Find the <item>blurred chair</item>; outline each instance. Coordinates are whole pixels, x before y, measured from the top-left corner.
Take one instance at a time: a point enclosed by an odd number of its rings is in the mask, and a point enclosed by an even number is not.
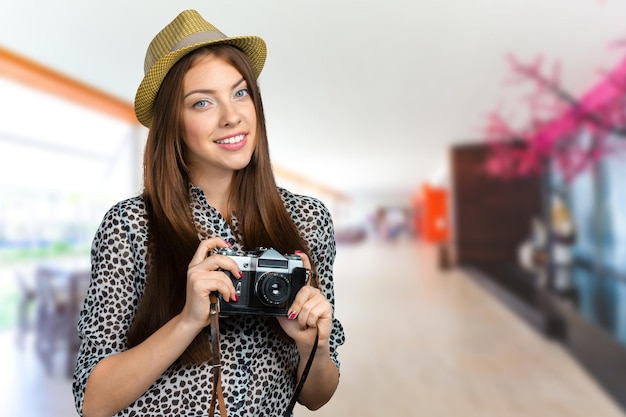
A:
[[[65,364],[64,371],[67,376],[71,376],[74,369],[79,343],[76,327],[79,313],[90,278],[90,271],[70,271],[40,266],[35,272],[35,291],[37,310],[35,320],[35,351],[48,373],[53,373],[55,366],[55,360],[60,354]]]
[[[32,273],[28,274],[23,271],[16,271],[16,278],[18,291],[17,322],[16,343],[20,349],[24,347],[24,341],[28,332],[31,328],[32,324],[31,312],[31,308],[35,300],[35,285],[32,278]]]
[[[62,332],[63,326],[69,319],[68,296],[64,283],[62,280],[63,276],[58,274],[54,270],[43,267],[38,267],[35,273],[36,295],[36,299],[37,307],[35,321],[35,351],[48,373],[52,373],[55,355],[63,342],[65,333]]]

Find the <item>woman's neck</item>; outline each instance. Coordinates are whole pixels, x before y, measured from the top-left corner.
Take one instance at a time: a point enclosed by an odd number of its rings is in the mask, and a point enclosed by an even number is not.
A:
[[[191,180],[194,184],[202,189],[205,195],[208,204],[218,210],[223,217],[228,219],[230,217],[229,202],[230,187],[232,180],[232,174],[220,177],[196,176],[192,176]]]

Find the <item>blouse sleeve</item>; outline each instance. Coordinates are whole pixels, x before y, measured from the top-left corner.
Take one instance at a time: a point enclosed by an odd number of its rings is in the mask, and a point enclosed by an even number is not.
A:
[[[336,246],[333,221],[330,212],[322,202],[312,197],[304,197],[305,205],[309,209],[304,211],[307,215],[300,219],[299,226],[310,247],[313,257],[312,262],[316,267],[321,291],[329,301],[333,310],[333,326],[329,341],[331,358],[340,370],[340,362],[338,356],[337,348],[345,342],[345,336],[343,326],[335,316],[335,303],[333,270],[336,254]]]
[[[134,317],[139,300],[138,278],[144,273],[139,264],[143,260],[137,255],[145,252],[136,238],[136,231],[132,226],[140,223],[136,222],[141,215],[137,207],[131,207],[127,204],[120,203],[109,210],[100,225],[93,240],[91,252],[91,282],[80,315],[77,328],[81,343],[77,358],[77,364],[73,379],[73,390],[76,408],[81,417],[85,387],[87,380],[97,363],[107,356],[126,350],[126,335]]]

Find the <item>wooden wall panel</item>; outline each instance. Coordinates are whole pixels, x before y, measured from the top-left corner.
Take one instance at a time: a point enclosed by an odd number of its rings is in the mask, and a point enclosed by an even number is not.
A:
[[[529,236],[531,219],[535,216],[540,216],[542,210],[541,195],[541,178],[537,177],[507,180],[494,178],[487,175],[483,168],[488,149],[486,145],[480,144],[454,146],[451,151],[452,199],[454,222],[454,249],[457,263],[471,265],[490,263],[517,264],[517,253],[519,244]]]

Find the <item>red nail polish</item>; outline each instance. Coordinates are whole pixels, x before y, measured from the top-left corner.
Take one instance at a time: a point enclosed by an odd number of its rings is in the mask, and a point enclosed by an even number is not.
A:
[[[297,312],[295,311],[291,311],[288,316],[288,320],[294,320],[297,316]]]
[[[239,271],[239,277],[242,278],[243,278],[244,275],[242,271]]]
[[[238,294],[235,293],[231,298],[232,301],[237,302],[239,301],[239,297]]]
[[[298,254],[303,254],[303,252],[299,250],[295,250],[295,252],[293,253]]]

